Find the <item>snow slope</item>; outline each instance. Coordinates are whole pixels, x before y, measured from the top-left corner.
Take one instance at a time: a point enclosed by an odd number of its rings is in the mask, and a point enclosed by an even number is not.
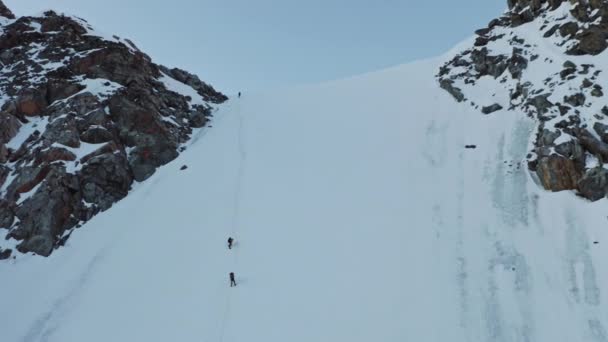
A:
[[[199,133],[179,159],[160,170],[109,211],[99,215],[73,234],[66,248],[59,249],[50,258],[24,257],[0,265],[0,337],[7,342],[196,341],[288,341],[293,342],[356,341],[608,341],[608,306],[604,306],[608,276],[608,237],[605,200],[590,204],[568,193],[546,193],[535,184],[523,164],[535,125],[530,119],[509,111],[484,117],[467,104],[458,104],[438,86],[433,76],[443,59],[407,65],[346,80],[264,94],[246,94],[223,105],[211,127]],[[476,102],[490,101],[487,89],[479,88]],[[236,272],[238,287],[228,288],[229,271]],[[235,236],[237,244],[231,252],[225,247],[228,236]],[[476,144],[478,149],[464,149],[465,144]]]

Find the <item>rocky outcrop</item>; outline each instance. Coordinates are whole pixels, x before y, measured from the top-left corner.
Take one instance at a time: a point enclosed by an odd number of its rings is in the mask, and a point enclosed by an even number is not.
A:
[[[218,103],[224,102],[227,98],[226,96],[220,93],[215,92],[212,87],[205,83],[200,80],[199,77],[184,70],[177,68],[170,69],[164,66],[160,66],[160,70],[167,75],[193,88],[200,95],[207,101]]]
[[[571,38],[577,43],[566,52],[573,55],[596,55],[604,51],[608,46],[606,39],[608,36],[608,20],[605,16],[608,12],[608,3],[598,0],[507,0],[510,10],[509,14],[506,18],[511,26],[518,26],[531,21],[540,16],[547,10],[555,10],[564,3],[568,2],[573,5],[570,11],[571,15],[577,21],[569,21],[554,27],[553,31],[546,36],[551,36],[558,27],[561,36]]]
[[[176,158],[195,129],[206,125],[216,105],[228,99],[194,75],[180,69],[171,69],[156,64],[131,42],[117,37],[103,38],[84,20],[49,11],[40,17],[14,17],[0,1],[0,15],[7,19],[0,21],[0,64],[4,67],[0,73],[0,234],[3,229],[8,238],[18,240],[18,252],[31,252],[46,256],[65,242],[71,231],[127,195],[134,181],[145,181],[161,166]],[[3,255],[15,256],[15,251],[1,249]],[[186,94],[181,93],[183,87],[193,88]]]
[[[608,170],[601,167],[589,169],[586,173],[578,183],[577,187],[581,195],[592,201],[596,201],[605,198],[608,191]]]
[[[489,106],[482,107],[482,113],[487,115],[492,113],[503,109],[503,108],[500,104],[496,103]]]
[[[0,1],[0,17],[3,17],[9,19],[15,19],[15,15],[6,7],[2,1]]]
[[[605,105],[603,87],[608,81],[599,67],[589,63],[590,57],[604,52],[608,46],[608,2],[600,0],[507,0],[509,9],[502,17],[492,20],[486,27],[476,31],[477,37],[472,45],[454,56],[441,67],[437,75],[438,85],[455,97],[458,102],[471,101],[467,104],[486,114],[502,109],[524,114],[537,122],[537,132],[533,150],[529,152],[528,166],[537,176],[544,188],[551,191],[573,190],[583,197],[593,201],[606,197],[606,173],[602,164],[608,160],[608,109]],[[508,99],[488,106],[479,106],[471,95],[480,91],[475,88],[481,77],[485,77],[484,86],[493,81],[491,96],[497,99]],[[519,29],[513,28],[528,24],[528,35],[525,39],[518,36]],[[537,41],[545,39],[547,44],[554,44],[553,49],[546,49]],[[556,63],[554,59],[561,59],[565,55],[571,55],[564,63]],[[529,37],[536,30],[539,37]],[[539,71],[547,73],[539,75]]]
[[[557,155],[552,155],[542,158],[538,161],[537,174],[543,185],[546,189],[550,189],[554,191],[571,190],[576,189],[580,178],[580,174],[575,165],[574,160]]]

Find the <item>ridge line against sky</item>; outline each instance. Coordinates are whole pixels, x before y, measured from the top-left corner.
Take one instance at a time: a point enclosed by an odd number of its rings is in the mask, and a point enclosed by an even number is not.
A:
[[[182,68],[195,73],[222,91],[232,95],[240,90],[264,90],[290,85],[315,83],[348,77],[412,61],[441,55],[503,12],[506,7],[506,0],[468,0],[464,1],[442,0],[431,1],[395,0],[280,0],[238,0],[228,1],[194,0],[151,1],[142,6],[140,0],[106,0],[102,2],[87,0],[5,0],[5,4],[18,15],[35,15],[49,8],[83,17],[101,31],[131,39],[158,63]]]

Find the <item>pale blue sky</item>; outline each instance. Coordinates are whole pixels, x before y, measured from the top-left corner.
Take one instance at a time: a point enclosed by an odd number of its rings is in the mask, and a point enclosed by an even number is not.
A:
[[[102,31],[131,39],[157,62],[170,66],[177,66],[193,72],[219,89],[229,94],[241,90],[259,90],[296,84],[311,83],[346,77],[441,54],[501,13],[506,7],[506,0],[248,0],[94,0],[3,0],[18,15],[32,15],[51,8],[81,16]]]

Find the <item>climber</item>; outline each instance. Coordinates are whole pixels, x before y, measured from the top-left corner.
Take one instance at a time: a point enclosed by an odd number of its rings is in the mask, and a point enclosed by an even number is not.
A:
[[[238,92],[238,96],[240,99],[241,95],[241,92]]]
[[[232,272],[229,273],[230,281],[230,287],[236,287],[237,285],[235,279],[235,274]]]
[[[228,248],[231,249],[232,249],[233,244],[234,240],[232,237],[229,237],[227,241],[228,243]]]

